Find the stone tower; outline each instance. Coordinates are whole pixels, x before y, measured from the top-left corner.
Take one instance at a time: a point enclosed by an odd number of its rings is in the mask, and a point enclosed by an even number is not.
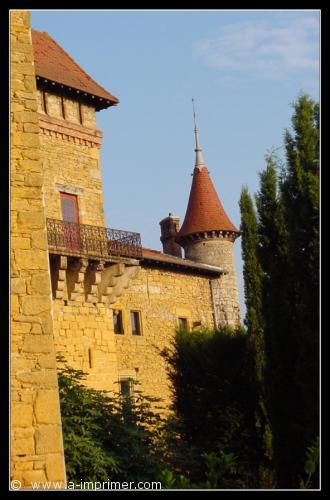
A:
[[[195,147],[196,159],[188,205],[184,221],[178,233],[176,240],[184,249],[186,259],[222,268],[226,271],[219,279],[211,280],[211,290],[214,307],[215,325],[228,324],[234,326],[239,325],[240,321],[239,300],[233,249],[233,243],[239,235],[238,229],[232,224],[225,211],[218,196],[211,179],[203,157],[194,111],[195,137]]]

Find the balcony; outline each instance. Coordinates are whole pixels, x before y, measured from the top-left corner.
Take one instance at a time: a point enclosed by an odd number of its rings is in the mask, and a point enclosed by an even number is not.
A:
[[[121,257],[138,259],[142,259],[142,247],[140,234],[121,230],[61,221],[56,219],[47,218],[46,224],[47,228],[48,245],[50,253],[91,257],[97,258],[110,259],[113,257]]]

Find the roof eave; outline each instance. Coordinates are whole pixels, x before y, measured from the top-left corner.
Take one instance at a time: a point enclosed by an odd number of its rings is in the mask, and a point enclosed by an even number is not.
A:
[[[148,257],[143,257],[141,263],[145,262],[151,264],[156,265],[170,269],[175,269],[179,271],[191,272],[200,274],[213,275],[218,276],[221,274],[227,274],[228,270],[219,267],[196,263],[172,262],[165,261],[159,258],[150,256]]]
[[[60,82],[50,79],[36,73],[36,78],[38,85],[53,91],[64,92],[68,94],[76,97],[80,97],[93,105],[97,111],[116,105],[120,102],[119,99],[114,96],[108,98],[95,95],[89,93],[79,89],[72,87],[70,87]]]

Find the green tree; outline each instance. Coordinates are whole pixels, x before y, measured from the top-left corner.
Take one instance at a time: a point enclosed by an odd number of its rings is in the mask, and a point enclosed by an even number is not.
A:
[[[292,132],[285,131],[286,162],[277,180],[277,160],[272,154],[266,158],[266,168],[260,175],[261,187],[256,197],[257,209],[257,222],[253,219],[250,223],[250,232],[255,236],[257,226],[257,266],[254,253],[252,261],[249,252],[242,253],[250,272],[245,272],[248,312],[251,299],[251,291],[256,285],[257,295],[254,308],[257,316],[256,324],[262,325],[264,336],[265,368],[265,393],[267,397],[267,405],[273,436],[274,458],[279,487],[297,488],[304,469],[304,454],[307,447],[318,435],[318,340],[319,224],[319,180],[318,171],[319,129],[318,104],[305,95],[301,95],[293,105]],[[256,270],[257,281],[253,285],[252,270]],[[250,238],[246,229],[242,240]],[[261,298],[258,292],[261,274]]]
[[[245,291],[246,313],[246,317],[245,321],[249,334],[249,339],[253,346],[255,355],[254,359],[254,363],[258,385],[258,406],[256,409],[255,420],[256,430],[263,444],[263,456],[260,460],[259,469],[260,476],[264,478],[264,486],[273,484],[273,476],[271,463],[272,457],[272,437],[266,404],[265,385],[264,381],[265,373],[265,350],[264,329],[265,327],[263,305],[263,288],[265,280],[265,272],[261,265],[259,251],[267,245],[267,238],[260,234],[258,223],[252,199],[248,192],[247,188],[243,187],[240,200],[241,220],[242,253],[244,262],[243,271]],[[265,187],[269,183],[265,181]],[[273,207],[269,207],[270,213]]]
[[[111,397],[106,393],[85,387],[82,382],[86,375],[81,371],[73,369],[61,363],[59,371],[59,388],[63,434],[66,467],[68,481],[73,481],[79,483],[81,479],[85,481],[105,481],[109,479],[115,481],[152,481],[158,478],[163,467],[163,451],[160,445],[159,435],[162,427],[162,421],[158,412],[151,409],[151,400],[140,395],[134,400]]]
[[[262,380],[264,367],[264,350],[263,327],[262,296],[262,291],[263,271],[258,256],[259,239],[257,219],[252,199],[248,191],[247,187],[243,187],[240,199],[241,223],[240,229],[242,240],[242,246],[243,268],[246,314],[245,323],[254,343],[256,351],[256,367],[259,379]]]
[[[319,283],[319,179],[318,175],[319,157],[319,131],[318,104],[305,95],[301,95],[293,105],[292,132],[285,130],[286,166],[280,184],[282,215],[286,230],[281,232],[284,236],[286,255],[283,251],[279,269],[282,273],[281,286],[281,294],[274,302],[282,313],[285,323],[274,320],[275,326],[271,336],[271,344],[268,350],[270,356],[275,356],[277,367],[276,372],[282,375],[277,379],[274,372],[271,392],[274,428],[279,479],[281,485],[297,486],[298,477],[304,469],[304,453],[307,446],[318,436],[318,389]],[[280,416],[277,406],[281,398],[282,402]],[[278,314],[274,308],[273,315]]]
[[[258,382],[256,378],[254,353],[248,336],[243,328],[234,331],[227,326],[216,331],[208,331],[178,332],[170,351],[164,354],[169,366],[169,374],[173,387],[173,409],[178,422],[176,446],[182,449],[182,454],[174,453],[172,468],[195,484],[203,485],[217,482],[218,487],[235,488],[259,487],[258,468],[262,452],[260,437],[256,434],[255,421],[255,414],[258,403]],[[235,474],[225,464],[228,457],[235,457]],[[216,472],[217,465],[222,467]]]

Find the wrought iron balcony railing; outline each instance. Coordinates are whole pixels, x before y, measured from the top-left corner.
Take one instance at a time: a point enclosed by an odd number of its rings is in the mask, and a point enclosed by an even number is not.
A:
[[[132,258],[142,258],[142,247],[140,234],[132,232],[89,225],[72,223],[54,219],[47,218],[47,233],[49,249],[54,250],[59,253],[62,252],[73,254],[108,258],[112,256],[120,256]]]

